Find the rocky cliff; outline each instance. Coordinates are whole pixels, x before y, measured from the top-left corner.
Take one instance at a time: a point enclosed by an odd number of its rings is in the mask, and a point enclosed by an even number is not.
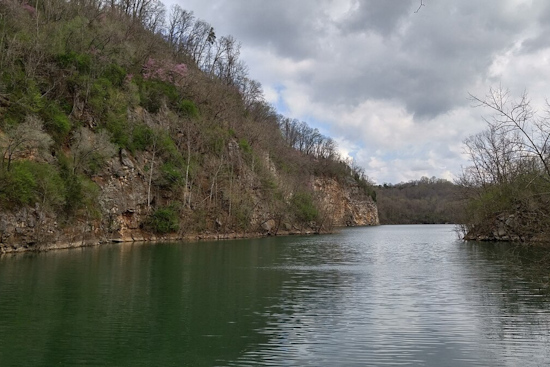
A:
[[[537,217],[534,213],[523,212],[518,210],[514,214],[504,213],[496,216],[492,219],[464,229],[464,239],[478,241],[505,241],[531,243],[547,243],[549,236],[549,230],[544,222],[544,218]]]
[[[46,250],[97,245],[112,242],[151,241],[162,241],[196,239],[221,239],[255,237],[271,235],[309,234],[332,231],[334,227],[379,225],[376,203],[360,186],[356,181],[350,178],[344,182],[331,178],[312,177],[310,184],[315,194],[316,205],[319,209],[319,217],[314,221],[305,224],[291,217],[283,216],[264,202],[261,192],[256,192],[251,185],[248,190],[256,202],[246,230],[238,230],[224,226],[223,219],[213,216],[208,217],[202,229],[197,232],[195,225],[190,225],[189,211],[180,216],[181,223],[188,223],[176,231],[164,234],[155,233],[147,228],[147,223],[150,213],[148,202],[148,195],[156,202],[176,199],[171,192],[154,189],[152,194],[148,193],[148,175],[143,171],[150,157],[145,154],[133,156],[123,150],[117,157],[113,158],[102,172],[91,179],[100,187],[98,199],[100,210],[96,215],[67,221],[60,220],[58,213],[43,208],[38,204],[13,210],[0,209],[0,252],[41,251]],[[273,169],[275,179],[282,180]]]
[[[356,181],[350,179],[343,183],[333,178],[321,178],[317,177],[313,179],[314,190],[319,194],[322,201],[322,207],[327,216],[328,221],[334,226],[368,226],[379,225],[378,210],[375,202],[369,195],[365,194]]]

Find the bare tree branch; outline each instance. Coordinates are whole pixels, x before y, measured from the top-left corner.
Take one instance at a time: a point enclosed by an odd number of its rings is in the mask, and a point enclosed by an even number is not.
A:
[[[423,2],[423,0],[421,0],[420,3],[419,7],[418,8],[414,13],[418,13],[422,6],[426,6],[425,5]]]

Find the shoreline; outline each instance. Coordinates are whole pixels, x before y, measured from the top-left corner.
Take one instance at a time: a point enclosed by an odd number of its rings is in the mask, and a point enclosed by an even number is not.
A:
[[[45,252],[58,250],[82,248],[87,247],[96,247],[109,244],[124,243],[150,243],[150,244],[179,241],[184,242],[217,241],[240,239],[249,239],[271,237],[300,236],[301,235],[305,236],[337,233],[337,229],[329,231],[279,231],[275,233],[245,232],[247,233],[209,233],[181,235],[171,235],[159,236],[152,234],[147,234],[147,236],[127,236],[123,238],[115,238],[102,240],[96,239],[83,240],[44,244],[38,244],[17,246],[0,244],[0,255],[35,252]]]

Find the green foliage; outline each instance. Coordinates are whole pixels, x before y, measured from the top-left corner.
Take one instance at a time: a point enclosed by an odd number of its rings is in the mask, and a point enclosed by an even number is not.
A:
[[[179,216],[177,210],[172,206],[165,207],[157,208],[150,216],[148,222],[150,229],[157,233],[163,234],[173,232],[179,231]]]
[[[55,23],[51,24],[48,30],[48,36],[47,41],[50,52],[55,55],[68,55],[63,58],[74,66],[79,66],[81,70],[87,71],[86,67],[91,67],[92,61],[88,62],[86,55],[81,54],[84,50],[88,50],[92,40],[97,34],[90,27],[90,21],[86,17],[77,15],[70,16],[66,15],[59,17]],[[56,7],[55,11],[61,15],[64,11]]]
[[[27,88],[27,99],[26,104],[28,109],[33,112],[39,112],[45,105],[45,101],[40,90],[36,84],[32,81],[29,81]]]
[[[260,179],[261,181],[262,188],[265,190],[271,191],[276,189],[277,188],[277,184],[272,175],[268,173],[264,174],[262,174]]]
[[[133,152],[136,151],[143,151],[150,147],[153,143],[153,130],[147,126],[143,124],[138,124],[133,126],[130,143],[129,144],[128,149]]]
[[[102,75],[102,77],[107,79],[111,81],[112,85],[119,87],[122,86],[123,83],[126,77],[126,70],[117,64],[112,63],[108,65]]]
[[[140,88],[140,102],[141,106],[151,113],[155,113],[159,111],[163,104],[174,105],[179,98],[179,93],[176,87],[171,84],[157,80],[144,80],[140,78],[136,78],[136,82]]]
[[[212,126],[202,131],[205,139],[206,146],[210,152],[219,156],[223,153],[231,136],[229,131],[219,126]]]
[[[61,207],[64,203],[64,184],[59,174],[53,165],[46,164],[29,161],[18,161],[13,163],[11,171],[0,171],[0,203],[4,203],[10,205],[32,205],[37,202],[52,208]]]
[[[54,102],[49,102],[42,112],[41,115],[44,121],[46,130],[49,132],[57,143],[62,143],[71,129],[71,123],[68,117],[64,111]]]
[[[311,194],[307,192],[298,192],[294,194],[291,200],[291,205],[294,212],[298,220],[305,222],[310,222],[315,220],[318,218],[319,214],[318,210],[315,206]]]
[[[109,112],[105,121],[105,128],[111,135],[113,143],[122,148],[127,148],[131,151],[132,144],[131,137],[127,121],[125,117],[117,115],[113,113]]]
[[[366,180],[361,178],[356,178],[356,181],[358,186],[360,190],[364,195],[369,196],[375,203],[377,200],[377,195],[376,191],[372,185]]]
[[[182,185],[184,181],[183,175],[180,169],[172,162],[168,162],[163,164],[160,168],[162,174],[163,182],[166,186],[172,187]]]
[[[249,154],[252,152],[252,148],[251,147],[246,139],[243,138],[239,140],[239,147],[243,153]]]
[[[518,207],[520,207],[522,202],[526,197],[530,197],[532,194],[521,181],[524,181],[518,176],[517,181],[513,182],[485,186],[475,197],[471,198],[468,202],[467,210],[469,218],[475,223],[476,221],[479,223],[490,221],[499,215],[505,213],[514,213]]]
[[[10,171],[0,171],[0,202],[10,203],[17,205],[29,205],[34,203],[36,199],[36,188],[37,184],[33,172],[33,167],[25,162],[14,162]]]
[[[79,54],[71,50],[70,52],[57,55],[56,60],[59,66],[63,68],[67,68],[74,67],[78,71],[82,73],[90,73],[92,64],[92,61],[90,56],[86,54]]]
[[[31,166],[35,178],[37,198],[43,204],[55,209],[64,207],[65,202],[65,188],[64,183],[58,171],[54,165],[37,163],[28,161],[24,163]]]
[[[105,166],[106,162],[106,157],[105,157],[99,152],[93,152],[89,154],[89,156],[85,169],[82,169],[89,175],[95,175],[99,172],[101,168]]]
[[[82,206],[83,198],[83,191],[81,181],[78,176],[70,172],[63,170],[61,173],[65,188],[65,205],[64,210],[67,215],[73,214]]]
[[[59,153],[60,177],[63,182],[64,189],[64,198],[65,204],[64,209],[64,213],[69,216],[74,214],[80,209],[84,209],[89,213],[95,214],[99,213],[97,198],[99,194],[99,189],[97,185],[86,176],[73,173],[70,159]]]
[[[160,135],[158,135],[158,143],[157,141],[158,146],[157,146],[162,156],[166,159],[173,162],[180,162],[182,159],[181,154],[178,149],[174,141],[169,134],[165,131],[161,131],[156,133]]]
[[[182,117],[186,117],[192,119],[198,118],[200,116],[199,111],[196,105],[192,101],[188,100],[183,100],[179,103],[178,108],[179,112]]]
[[[62,175],[66,189],[65,192],[65,214],[69,215],[73,214],[80,209],[85,209],[86,212],[91,213],[95,216],[99,215],[99,210],[97,206],[97,198],[99,194],[99,189],[97,185],[86,176],[74,174],[69,174],[67,175]]]
[[[108,79],[103,77],[98,79],[94,81],[91,87],[90,93],[90,97],[88,100],[89,105],[90,105],[96,114],[103,115],[107,112],[108,102],[109,98],[112,87],[112,82]]]
[[[100,191],[98,185],[91,180],[87,177],[80,174],[78,178],[80,182],[81,191],[82,195],[82,200],[80,208],[86,209],[84,210],[96,218],[101,218],[101,213],[100,209],[98,205],[98,199]]]

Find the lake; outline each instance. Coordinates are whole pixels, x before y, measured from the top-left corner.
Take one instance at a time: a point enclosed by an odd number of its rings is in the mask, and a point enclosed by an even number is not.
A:
[[[439,366],[545,366],[550,364],[550,298],[546,287],[549,273],[536,261],[544,254],[541,248],[520,248],[506,244],[466,243],[458,240],[451,225],[353,227],[332,235],[209,242],[162,244],[114,244],[99,247],[1,256],[0,261],[0,366]]]

